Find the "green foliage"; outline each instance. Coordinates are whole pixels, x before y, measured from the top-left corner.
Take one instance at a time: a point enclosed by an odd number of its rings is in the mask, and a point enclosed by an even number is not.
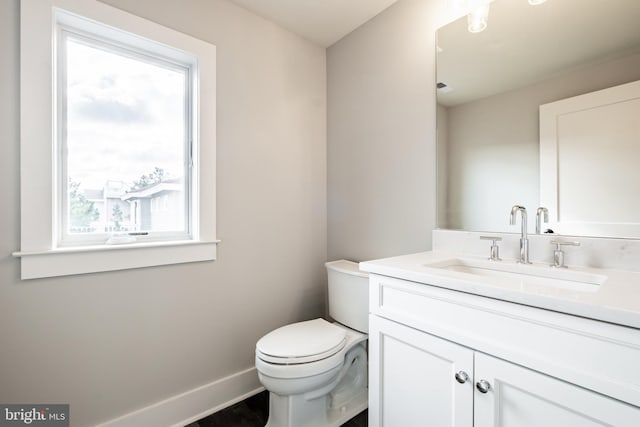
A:
[[[123,219],[124,214],[119,205],[115,205],[112,210],[112,218],[115,224],[115,231],[120,231],[121,229],[121,223]]]
[[[88,200],[79,190],[80,184],[79,182],[73,182],[70,177],[68,186],[69,192],[69,215],[70,225],[72,228],[81,227],[89,227],[91,222],[97,220],[99,217],[99,210],[94,206],[94,202]]]
[[[134,181],[133,186],[131,190],[133,191],[141,189],[160,182],[165,178],[166,174],[163,168],[155,167],[153,172],[152,172],[147,175],[142,175],[138,181]]]

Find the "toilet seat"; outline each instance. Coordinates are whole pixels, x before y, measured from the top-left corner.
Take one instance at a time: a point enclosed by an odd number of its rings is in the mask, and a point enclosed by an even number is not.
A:
[[[310,363],[329,358],[344,348],[347,340],[347,331],[320,318],[313,320],[286,325],[271,332],[259,340],[256,345],[256,355],[265,362],[281,365],[292,365]]]
[[[304,356],[292,357],[277,356],[263,353],[260,349],[275,353],[285,353],[267,344],[277,345],[275,340],[272,344],[270,339],[264,341],[260,340],[256,346],[256,355],[255,359],[256,367],[260,375],[273,378],[286,379],[305,378],[320,375],[328,375],[332,372],[337,372],[343,364],[345,353],[355,345],[367,339],[367,335],[350,329],[338,324],[333,324],[321,319],[316,319],[312,321],[300,322],[302,325],[314,322],[312,325],[328,333],[327,335],[322,334],[322,340],[308,332],[307,326],[297,326],[291,330],[302,333],[288,335],[288,328],[299,324],[288,325],[283,328],[289,339],[294,335],[300,341],[294,347],[300,349],[298,355],[306,352],[305,348],[311,349],[317,353]],[[306,347],[306,343],[315,342],[316,347]],[[278,333],[276,339],[282,336]],[[318,342],[323,342],[323,345],[318,345]],[[287,354],[294,354],[290,350]]]

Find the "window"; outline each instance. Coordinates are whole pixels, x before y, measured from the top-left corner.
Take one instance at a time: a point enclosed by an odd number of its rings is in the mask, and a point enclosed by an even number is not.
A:
[[[215,259],[215,46],[93,0],[78,2],[71,0],[21,0],[21,163],[22,175],[21,238],[22,278],[32,278]]]
[[[191,183],[192,81],[197,58],[166,58],[151,51],[144,51],[128,46],[128,34],[118,34],[119,41],[106,39],[61,23],[58,27],[56,50],[58,83],[56,93],[57,100],[58,154],[58,246],[75,246],[108,242],[110,235],[127,235],[138,241],[152,240],[191,240]],[[169,194],[173,195],[173,202],[160,217],[158,202]],[[121,183],[117,191],[113,187],[113,182]],[[140,205],[139,215],[134,207]],[[94,201],[89,195],[97,195]]]

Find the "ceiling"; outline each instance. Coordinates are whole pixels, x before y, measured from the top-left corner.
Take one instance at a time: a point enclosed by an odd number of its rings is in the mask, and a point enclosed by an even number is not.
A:
[[[324,47],[328,47],[390,6],[398,0],[230,0],[234,3],[267,19],[311,41]]]

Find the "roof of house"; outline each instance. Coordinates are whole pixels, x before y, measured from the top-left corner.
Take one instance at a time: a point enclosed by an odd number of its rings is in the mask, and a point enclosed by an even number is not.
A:
[[[143,198],[150,198],[159,193],[165,191],[181,191],[183,188],[183,186],[180,179],[171,179],[160,182],[128,192],[121,196],[122,200],[138,199]]]

